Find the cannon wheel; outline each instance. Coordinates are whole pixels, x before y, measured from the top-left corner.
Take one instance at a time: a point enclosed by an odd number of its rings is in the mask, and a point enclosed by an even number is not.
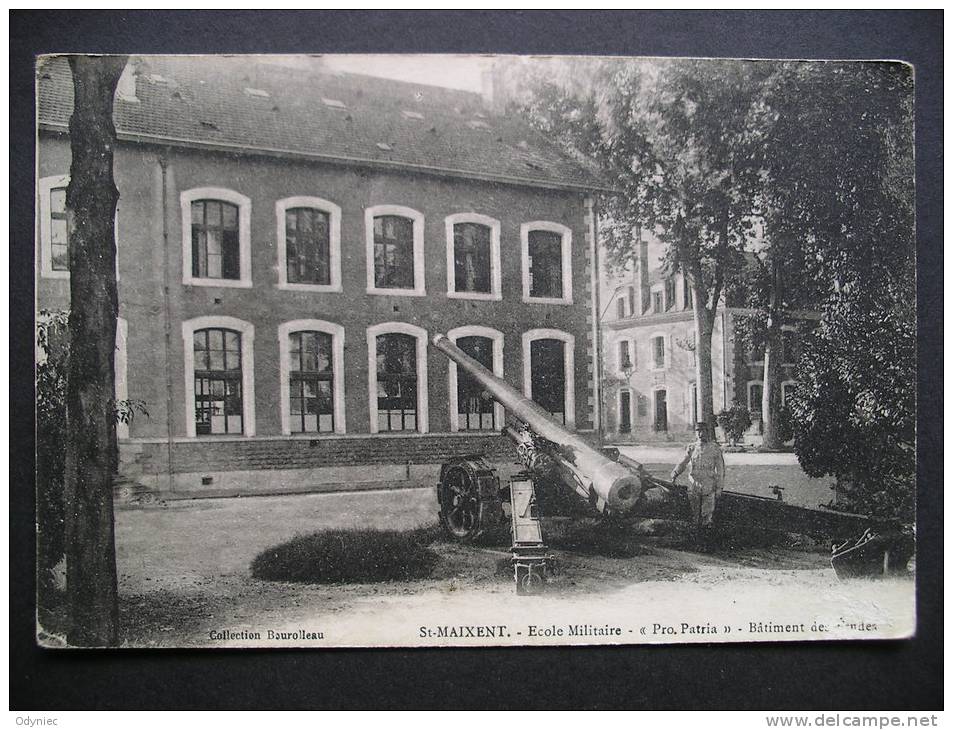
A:
[[[489,525],[483,501],[481,497],[478,471],[481,466],[471,461],[461,461],[443,466],[440,482],[438,486],[438,497],[440,508],[439,516],[442,526],[454,539],[465,542],[475,540],[481,536]]]

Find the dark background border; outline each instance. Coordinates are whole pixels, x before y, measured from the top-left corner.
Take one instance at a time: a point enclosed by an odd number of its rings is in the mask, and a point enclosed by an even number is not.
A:
[[[93,709],[542,708],[889,710],[942,708],[942,359],[942,11],[641,11],[611,12],[395,11],[271,12],[221,11],[11,11],[11,167],[10,296],[11,356],[10,707],[18,710]],[[414,52],[553,53],[759,57],[900,59],[916,66],[919,357],[918,472],[918,632],[915,640],[802,644],[548,649],[297,651],[43,651],[34,644],[33,414],[32,381],[34,139],[33,55],[46,52],[186,53],[307,52]]]

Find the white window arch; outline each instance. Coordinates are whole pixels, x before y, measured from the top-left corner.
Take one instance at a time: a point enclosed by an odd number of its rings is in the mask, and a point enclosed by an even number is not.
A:
[[[571,229],[564,225],[549,221],[533,221],[521,224],[520,230],[522,257],[522,285],[524,302],[559,304],[572,304],[573,295],[572,278],[572,236]],[[545,231],[559,234],[561,242],[561,273],[562,293],[561,297],[532,296],[530,261],[530,234],[534,231]]]
[[[61,249],[65,244],[65,222],[55,233],[53,217],[60,214],[52,204],[52,194],[54,190],[64,189],[69,185],[70,175],[55,175],[41,178],[38,182],[38,201],[37,212],[39,225],[40,243],[39,248],[41,277],[50,278],[69,279],[70,275],[68,268],[63,268],[61,251],[54,257],[54,248]]]
[[[219,328],[233,330],[241,334],[241,349],[240,358],[242,374],[242,435],[250,437],[255,435],[254,339],[254,328],[252,324],[236,318],[225,316],[203,316],[184,321],[182,325],[184,352],[186,432],[188,437],[196,437],[195,400],[195,362],[193,344],[193,337],[196,331]]]
[[[279,289],[322,292],[338,292],[342,291],[341,278],[341,255],[340,244],[341,208],[333,202],[315,196],[294,196],[278,200],[275,205],[276,217],[276,234],[278,265],[278,285]],[[325,284],[288,282],[286,212],[296,208],[305,208],[317,210],[328,215],[329,223],[329,282]]]
[[[377,205],[365,208],[366,281],[367,293],[397,296],[422,296],[426,295],[424,257],[424,214],[409,207],[394,205]],[[395,216],[408,219],[412,221],[413,253],[413,286],[404,288],[377,286],[375,279],[375,228],[374,219],[383,216]]]
[[[379,432],[377,390],[378,383],[377,374],[377,339],[379,335],[394,334],[405,334],[416,338],[417,411],[416,420],[416,429],[420,434],[429,432],[428,401],[427,352],[428,337],[425,329],[403,322],[385,322],[368,327],[366,333],[368,352],[368,398],[370,421],[370,433],[375,434]]]
[[[231,189],[216,187],[201,187],[182,191],[180,197],[182,232],[182,246],[183,284],[197,286],[231,287],[248,288],[252,287],[250,226],[251,220],[251,202],[248,197]],[[215,278],[194,275],[193,263],[192,203],[203,200],[221,201],[238,207],[238,220],[239,274],[238,278]]]
[[[462,338],[475,336],[490,339],[493,344],[492,362],[494,375],[501,378],[504,374],[503,351],[504,336],[502,332],[491,328],[477,325],[469,325],[452,329],[447,332],[448,339],[455,344]],[[450,417],[450,432],[459,432],[458,403],[458,367],[455,361],[448,359],[448,378]],[[495,423],[501,426],[504,422],[504,409],[500,404],[494,401],[494,417]]]
[[[533,329],[522,334],[523,380],[523,394],[532,400],[532,364],[531,359],[532,343],[537,340],[548,339],[557,340],[563,342],[565,385],[564,391],[565,425],[572,430],[575,426],[575,382],[574,355],[575,339],[573,335],[556,329]]]
[[[475,213],[458,213],[446,217],[445,221],[447,261],[447,295],[451,298],[489,300],[498,300],[502,299],[501,290],[501,246],[500,242],[501,230],[500,222],[491,217]],[[455,225],[466,223],[472,223],[488,227],[490,234],[489,269],[489,292],[458,291],[456,287]]]
[[[332,343],[332,379],[334,433],[341,434],[346,433],[346,411],[344,381],[344,354],[345,336],[343,326],[332,322],[314,319],[300,319],[281,323],[278,328],[280,376],[280,412],[282,433],[288,435],[292,434],[290,399],[290,346],[289,337],[293,332],[313,331],[330,334]]]

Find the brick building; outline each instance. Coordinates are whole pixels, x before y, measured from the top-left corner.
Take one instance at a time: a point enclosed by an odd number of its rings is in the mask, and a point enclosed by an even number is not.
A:
[[[637,255],[628,272],[604,280],[605,313],[601,325],[604,340],[602,372],[605,435],[612,440],[643,442],[691,440],[698,416],[695,349],[695,329],[690,286],[683,274],[666,275],[657,256],[650,256],[649,234],[638,243]],[[748,406],[753,424],[745,439],[750,443],[760,443],[764,363],[763,352],[751,347],[744,320],[755,312],[729,303],[720,307],[715,319],[712,340],[713,407],[716,414],[737,402]],[[796,380],[796,327],[785,325],[783,329],[782,390],[782,404]],[[804,320],[814,318],[808,313],[802,314]],[[652,249],[661,247],[653,241]]]
[[[181,494],[288,491],[424,477],[447,455],[480,451],[504,460],[508,446],[497,434],[503,411],[480,399],[468,378],[426,343],[440,331],[546,407],[571,429],[597,429],[598,381],[593,376],[595,226],[592,200],[599,183],[590,172],[562,155],[523,122],[504,113],[491,88],[482,94],[240,58],[152,57],[131,60],[117,90],[115,176],[120,195],[117,224],[120,317],[116,356],[118,396],[145,400],[149,414],[120,429],[121,470],[132,483]],[[39,308],[67,308],[69,280],[64,197],[71,159],[67,131],[73,96],[66,59],[52,58],[38,66],[37,302]]]

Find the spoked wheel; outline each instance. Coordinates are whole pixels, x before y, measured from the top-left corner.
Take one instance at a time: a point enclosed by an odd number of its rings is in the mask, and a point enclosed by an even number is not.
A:
[[[474,475],[462,465],[454,465],[445,469],[439,488],[440,519],[446,530],[455,538],[461,540],[472,540],[480,536],[484,530],[482,508],[478,484]]]

